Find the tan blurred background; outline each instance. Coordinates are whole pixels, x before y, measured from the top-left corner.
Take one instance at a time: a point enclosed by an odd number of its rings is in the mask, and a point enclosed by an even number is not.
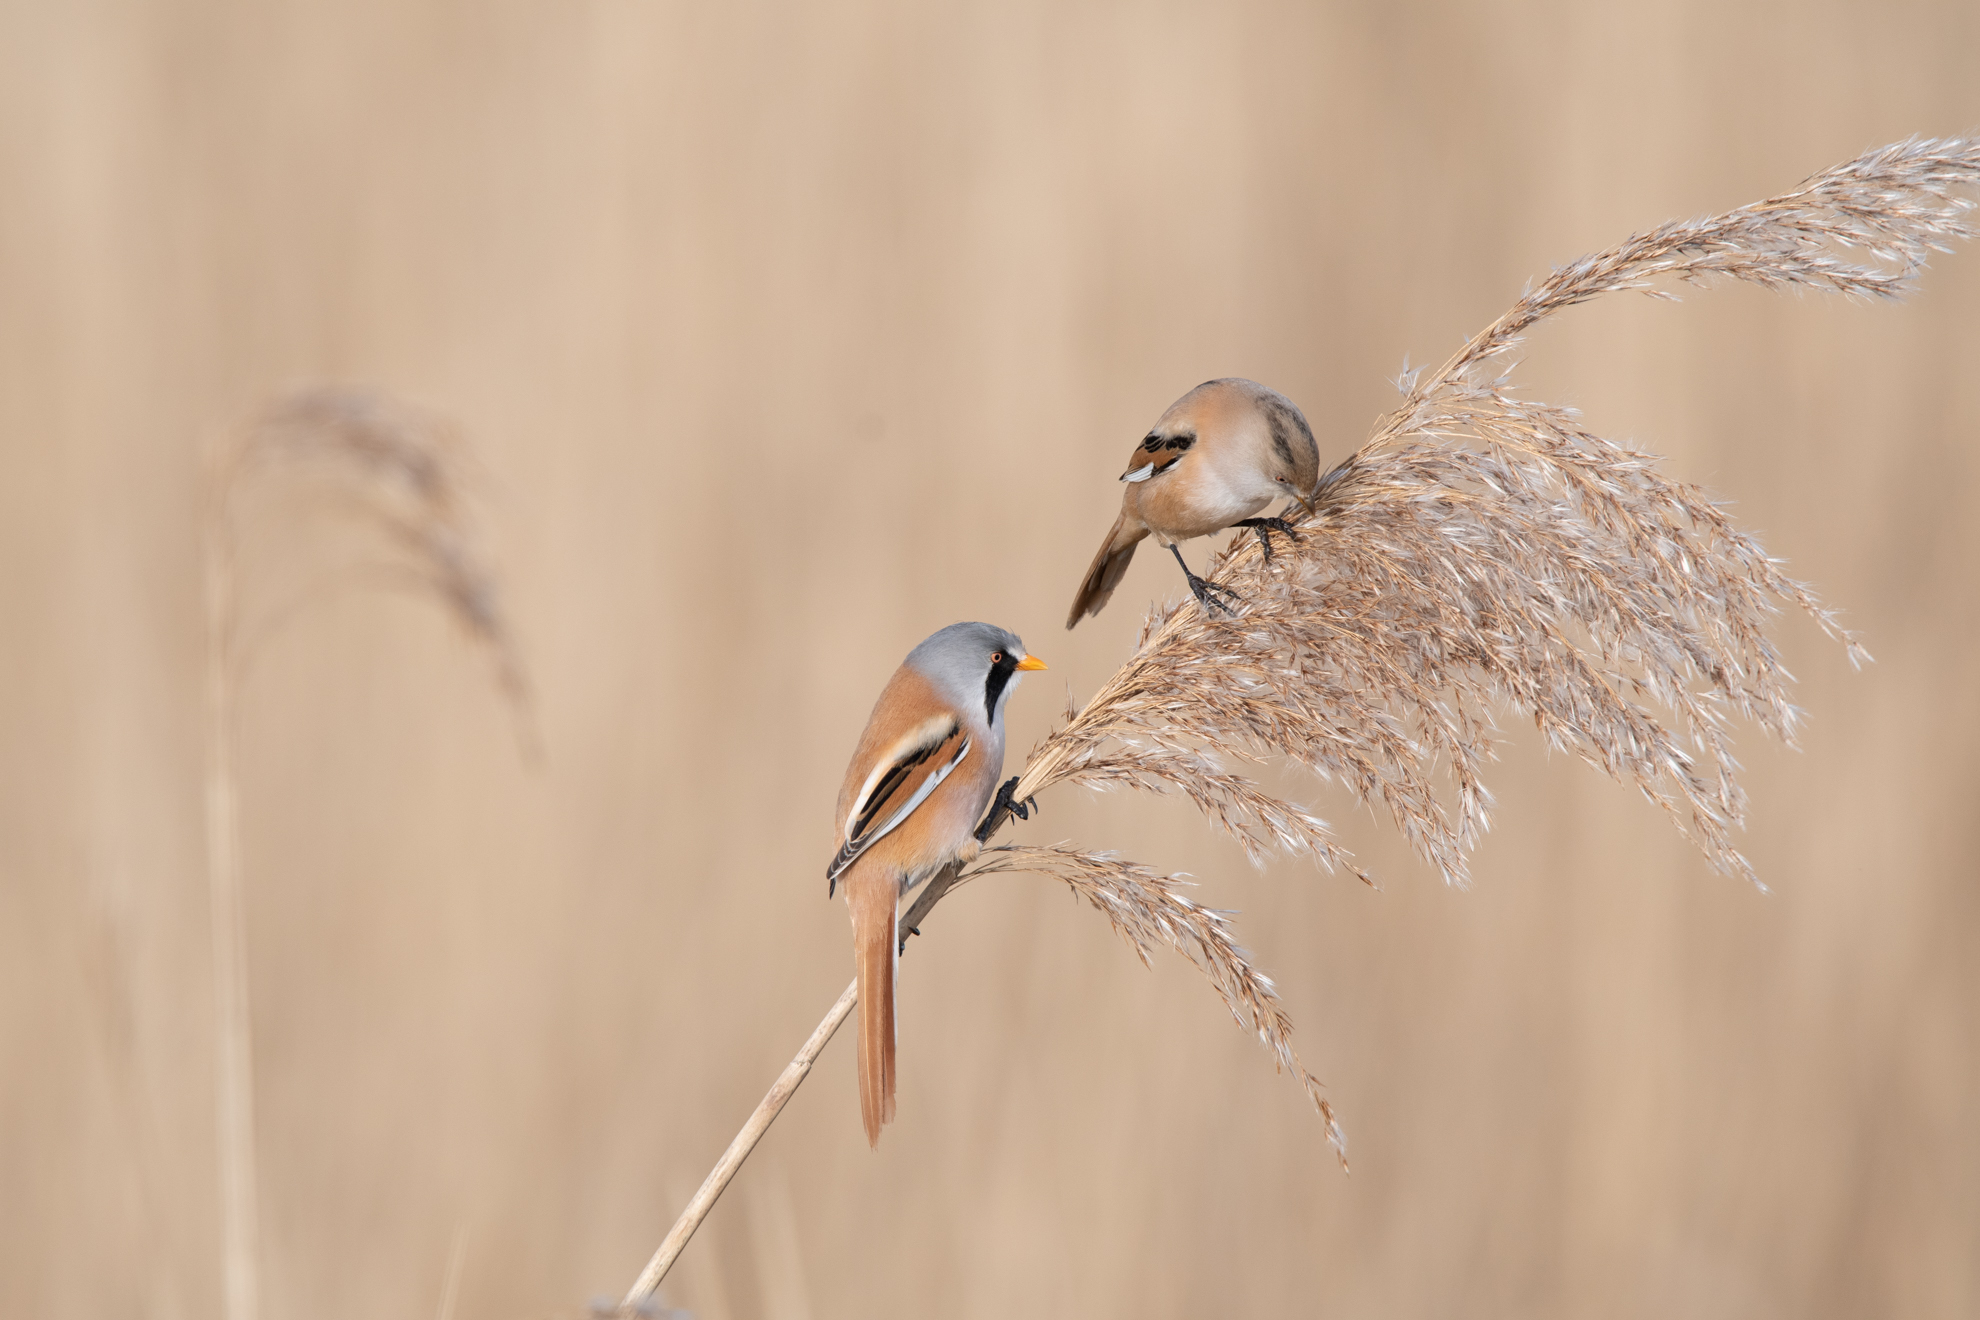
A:
[[[1439,359],[1549,266],[1652,223],[1752,201],[1877,143],[1980,126],[1980,12],[1971,3],[1616,6],[754,3],[8,3],[0,19],[0,1315],[195,1318],[219,1312],[211,970],[201,816],[200,454],[276,391],[321,380],[371,384],[455,418],[475,444],[548,755],[526,770],[482,655],[427,602],[388,593],[339,595],[281,635],[243,694],[242,780],[267,1317],[434,1316],[458,1246],[460,1317],[566,1316],[627,1285],[724,1142],[850,975],[847,922],[821,885],[838,776],[878,687],[914,640],[958,617],[1007,624],[1053,664],[1011,706],[1018,752],[1125,657],[1146,600],[1178,591],[1174,567],[1144,555],[1110,610],[1069,637],[1059,620],[1116,501],[1120,458],[1174,395],[1215,374],[1256,376],[1302,404],[1331,458],[1365,437],[1405,360]],[[1287,863],[1256,873],[1180,803],[1055,794],[1018,838],[1076,840],[1198,875],[1276,976],[1347,1128],[1355,1172],[1341,1176],[1302,1097],[1178,959],[1145,972],[1098,918],[1040,879],[1007,878],[956,896],[904,961],[901,1117],[874,1154],[859,1133],[849,1039],[837,1041],[667,1282],[666,1299],[708,1320],[748,1316],[1968,1316],[1980,1314],[1980,738],[1980,249],[1941,259],[1909,304],[1871,306],[1734,288],[1581,308],[1534,339],[1521,377],[1713,489],[1860,628],[1878,663],[1858,674],[1800,618],[1780,629],[1811,720],[1801,754],[1743,737],[1763,894],[1711,873],[1650,805],[1510,725],[1474,889],[1450,891],[1336,789],[1292,783],[1383,876],[1382,891]]]

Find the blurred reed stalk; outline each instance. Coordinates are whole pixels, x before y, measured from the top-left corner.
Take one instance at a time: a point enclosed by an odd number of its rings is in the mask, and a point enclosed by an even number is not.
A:
[[[214,994],[217,1177],[221,1212],[221,1270],[226,1320],[257,1320],[259,1313],[259,1243],[248,929],[240,843],[238,772],[239,697],[258,649],[330,590],[367,581],[410,589],[442,606],[495,660],[500,687],[512,706],[525,756],[537,755],[527,679],[500,605],[499,579],[478,546],[470,524],[465,446],[449,426],[382,396],[357,389],[307,389],[279,399],[251,423],[243,440],[209,460],[203,543],[205,635],[206,834]],[[253,489],[266,490],[287,479],[303,499],[355,518],[361,557],[312,573],[273,604],[251,613],[242,609],[241,503]],[[450,1272],[449,1297],[459,1285]]]
[[[235,628],[235,576],[224,481],[217,476],[208,483],[212,503],[204,520],[203,555],[206,638],[205,678],[206,738],[205,803],[214,1008],[217,1172],[221,1215],[221,1258],[224,1313],[228,1320],[255,1320],[258,1315],[258,1214],[254,1135],[251,1043],[235,773],[235,676],[229,659]]]
[[[1980,182],[1980,139],[1906,140],[1818,173],[1790,192],[1707,219],[1667,223],[1555,270],[1434,372],[1405,374],[1402,401],[1362,447],[1320,481],[1311,516],[1290,508],[1300,540],[1268,560],[1251,536],[1230,541],[1206,574],[1244,602],[1234,613],[1207,613],[1190,598],[1152,610],[1132,658],[1030,753],[1015,793],[1020,800],[1060,784],[1182,793],[1257,862],[1282,851],[1365,876],[1319,818],[1225,768],[1226,758],[1257,763],[1282,757],[1384,809],[1418,854],[1455,885],[1468,883],[1467,856],[1489,824],[1490,795],[1481,781],[1501,712],[1531,720],[1553,749],[1571,752],[1661,806],[1716,870],[1759,882],[1729,837],[1746,812],[1729,744],[1728,715],[1737,714],[1792,747],[1799,714],[1767,628],[1785,604],[1807,613],[1859,663],[1869,658],[1853,637],[1701,490],[1656,472],[1656,458],[1588,432],[1572,410],[1517,398],[1504,371],[1489,370],[1540,319],[1605,293],[1632,289],[1671,298],[1661,281],[1733,280],[1886,298],[1905,293],[1930,254],[1973,234],[1954,188]],[[1055,876],[1107,917],[1142,958],[1164,945],[1191,959],[1233,1014],[1303,1083],[1345,1168],[1344,1140],[1318,1082],[1299,1062],[1275,987],[1231,938],[1230,914],[1200,907],[1181,892],[1184,880],[1099,851],[1002,845],[931,880],[901,923],[910,932],[958,882],[1019,869]],[[653,1289],[855,1001],[848,988],[719,1163],[620,1308],[633,1310]]]

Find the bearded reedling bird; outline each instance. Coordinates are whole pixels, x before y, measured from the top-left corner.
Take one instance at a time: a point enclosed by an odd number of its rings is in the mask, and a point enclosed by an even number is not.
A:
[[[971,860],[1005,811],[1028,819],[1025,805],[1010,800],[1016,778],[997,788],[1005,750],[1003,710],[1022,672],[1045,669],[1015,634],[986,623],[964,622],[940,629],[913,649],[881,693],[849,767],[838,802],[840,846],[828,869],[828,896],[843,881],[854,929],[859,1005],[858,1071],[862,1116],[870,1144],[877,1146],[881,1125],[893,1119],[895,1105],[895,975],[899,951],[898,902],[905,893],[951,862]]]
[[[1172,404],[1134,451],[1121,481],[1126,483],[1121,512],[1079,588],[1066,622],[1067,629],[1103,608],[1123,576],[1140,540],[1151,534],[1177,557],[1194,596],[1206,611],[1231,608],[1235,594],[1194,574],[1183,560],[1177,542],[1235,526],[1252,528],[1271,559],[1270,532],[1277,531],[1296,541],[1298,535],[1282,517],[1256,517],[1278,498],[1291,499],[1312,513],[1311,497],[1320,476],[1316,440],[1299,409],[1279,393],[1249,380],[1225,377],[1199,385]]]

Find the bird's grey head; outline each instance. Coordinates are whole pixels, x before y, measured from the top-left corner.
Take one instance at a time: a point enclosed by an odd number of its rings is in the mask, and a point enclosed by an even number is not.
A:
[[[1021,672],[1046,668],[1044,663],[1027,654],[1019,636],[1005,629],[981,622],[962,622],[941,629],[916,646],[906,659],[906,664],[925,677],[960,710],[982,711],[989,727],[999,727],[1005,702],[1017,686]]]

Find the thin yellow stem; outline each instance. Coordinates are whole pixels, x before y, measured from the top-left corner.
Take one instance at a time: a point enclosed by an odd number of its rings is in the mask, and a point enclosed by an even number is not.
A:
[[[652,1294],[759,1140],[809,1073],[814,1062],[858,1002],[856,979],[847,987],[748,1119],[689,1203],[621,1303],[621,1314],[630,1314]]]

